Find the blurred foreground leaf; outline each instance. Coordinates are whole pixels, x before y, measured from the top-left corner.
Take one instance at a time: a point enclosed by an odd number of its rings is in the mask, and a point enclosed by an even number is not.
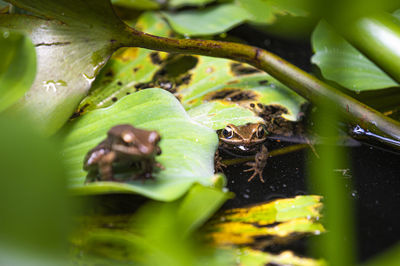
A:
[[[25,32],[30,36],[35,46],[38,60],[38,72],[34,83],[30,90],[18,104],[17,109],[21,109],[29,113],[46,134],[52,134],[65,123],[83,97],[88,91],[95,76],[111,54],[120,45],[117,40],[123,39],[125,26],[113,12],[109,0],[91,0],[87,1],[69,0],[54,1],[50,0],[9,0],[13,4],[46,18],[47,19],[25,15],[0,15],[0,26]]]
[[[252,207],[227,210],[213,219],[207,226],[207,230],[210,231],[209,236],[216,245],[260,245],[263,247],[280,243],[284,243],[297,238],[310,234],[318,235],[325,231],[324,227],[318,222],[322,205],[320,201],[321,197],[317,196],[299,196],[289,199],[279,199],[266,204],[256,205]],[[263,237],[266,239],[257,243],[256,239]]]
[[[313,33],[312,40],[313,47],[315,54],[312,58],[312,62],[318,66],[325,78],[336,82],[350,90],[358,92],[399,86],[400,85],[364,55],[347,42],[346,40],[336,33],[333,30],[326,22],[320,22]]]
[[[0,265],[54,265],[55,261],[65,259],[67,247],[67,237],[70,227],[70,209],[67,200],[67,191],[64,170],[56,142],[40,137],[38,133],[33,130],[34,126],[31,122],[16,116],[8,117],[1,115],[0,120],[0,143],[2,150],[0,157],[0,166],[2,173],[0,179],[0,208],[1,212],[0,227]]]
[[[230,197],[229,193],[223,192],[219,189],[206,187],[199,185],[194,185],[182,199],[169,203],[151,202],[143,206],[133,217],[130,223],[119,229],[111,229],[107,226],[85,228],[81,231],[76,233],[72,239],[75,247],[79,249],[80,259],[91,256],[112,260],[116,263],[133,263],[141,265],[205,265],[232,265],[232,256],[226,251],[217,251],[212,248],[203,245],[192,236],[195,230],[200,226]],[[108,222],[107,224],[118,224],[119,218],[116,223]],[[93,219],[93,223],[97,224],[97,219]]]
[[[218,140],[215,132],[192,121],[175,97],[166,91],[159,89],[147,89],[125,97],[110,107],[93,111],[71,122],[64,130],[63,155],[67,165],[67,173],[74,192],[88,194],[120,192],[129,193],[138,193],[151,198],[159,200],[170,201],[180,197],[196,182],[211,186],[221,178],[213,176],[214,153],[218,144]],[[156,159],[166,168],[155,175],[155,181],[151,180],[144,182],[139,180],[126,182],[97,182],[84,185],[86,173],[82,168],[84,155],[106,137],[106,133],[113,125],[128,123],[140,128],[156,130],[161,134],[162,139],[160,145],[163,153]]]
[[[34,80],[36,72],[36,56],[35,49],[31,41],[27,37],[20,33],[3,29],[0,26],[0,58],[2,58],[0,65],[0,112],[4,110],[13,104],[24,95],[25,92],[29,90]]]

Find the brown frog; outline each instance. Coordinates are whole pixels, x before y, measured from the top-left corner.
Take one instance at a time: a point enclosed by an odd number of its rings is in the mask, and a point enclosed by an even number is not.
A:
[[[263,169],[265,168],[268,157],[268,150],[264,144],[267,138],[268,133],[264,124],[260,123],[250,123],[242,126],[236,126],[232,124],[228,124],[223,130],[218,131],[218,134],[220,142],[219,148],[235,154],[248,154],[255,153],[255,161],[246,163],[247,165],[252,167],[246,170],[246,172],[253,171],[253,173],[247,181],[251,181],[254,177],[258,176],[261,182],[265,182],[262,176]],[[223,165],[219,156],[219,152],[216,153],[216,169],[221,171]]]
[[[161,138],[158,132],[145,130],[136,128],[128,124],[123,124],[112,127],[107,133],[107,137],[94,148],[88,152],[84,160],[83,169],[89,172],[87,178],[87,182],[91,182],[96,180],[105,181],[117,181],[114,177],[113,172],[113,168],[117,167],[126,169],[134,165],[141,171],[138,174],[133,176],[132,179],[140,179],[144,180],[153,178],[152,174],[154,166],[163,169],[162,165],[155,161],[155,156],[161,154],[161,150],[158,144]]]

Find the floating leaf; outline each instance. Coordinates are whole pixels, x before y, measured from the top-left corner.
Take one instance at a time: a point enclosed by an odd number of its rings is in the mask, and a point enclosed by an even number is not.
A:
[[[268,265],[281,265],[304,266],[323,266],[327,265],[325,261],[321,260],[317,260],[309,258],[301,257],[296,256],[293,252],[289,251],[285,251],[279,254],[273,254],[256,250],[248,249],[250,248],[241,249],[237,250],[237,257],[241,265],[261,266]]]
[[[47,18],[43,19],[31,16],[13,15],[0,15],[0,26],[25,32],[30,36],[35,45],[38,59],[38,72],[34,83],[30,90],[18,104],[17,109],[27,110],[46,134],[52,134],[64,124],[71,115],[78,104],[87,93],[94,77],[114,50],[121,45],[117,41],[126,37],[125,26],[113,12],[109,0],[91,0],[87,1],[71,0],[9,0],[13,4]]]
[[[312,40],[313,47],[315,54],[312,58],[312,62],[320,68],[323,75],[327,79],[332,80],[349,89],[358,92],[366,90],[373,90],[397,86],[400,85],[390,77],[371,61],[352,46],[340,36],[334,32],[332,28],[325,22],[320,22],[313,33]]]
[[[306,101],[291,90],[267,74],[260,71],[246,64],[241,64],[228,60],[209,57],[198,57],[198,62],[196,67],[189,70],[186,76],[188,81],[177,88],[177,93],[183,104],[186,109],[190,109],[209,101],[224,101],[227,108],[232,107],[226,103],[236,103],[247,108],[253,109],[252,104],[256,105],[260,103],[264,105],[273,105],[282,107],[287,112],[282,115],[288,120],[297,121],[301,107]],[[236,112],[243,112],[240,109]]]
[[[138,193],[154,199],[167,201],[176,199],[186,192],[196,181],[206,185],[211,185],[218,181],[219,177],[214,177],[213,172],[214,153],[218,143],[217,137],[214,131],[198,124],[191,120],[175,97],[166,91],[159,89],[147,89],[133,94],[122,99],[110,107],[93,111],[71,122],[65,130],[63,155],[66,162],[71,185],[76,193],[87,194],[110,193],[115,192]],[[97,182],[84,185],[86,173],[82,169],[84,155],[106,137],[106,133],[113,125],[128,123],[140,128],[156,130],[162,135],[161,145],[162,155],[156,158],[166,169],[155,174],[155,181],[149,180],[145,182],[140,181],[118,182]]]
[[[80,104],[76,113],[80,115],[88,111],[112,105],[115,101],[138,90],[135,86],[151,81],[153,76],[160,67],[162,60],[166,58],[166,53],[156,52],[145,49],[133,48],[124,48],[115,53],[98,76],[93,84],[88,96],[84,98]],[[149,12],[142,15],[135,27],[150,34],[154,34],[160,36],[167,36],[170,30],[164,21],[157,15]]]
[[[29,90],[34,80],[36,71],[36,56],[35,49],[31,41],[27,37],[20,33],[7,30],[2,30],[0,27],[0,56],[1,60],[0,65],[0,112],[4,110],[13,104],[24,95],[25,92]]]
[[[245,10],[234,4],[228,3],[210,7],[203,9],[182,11],[178,13],[170,12],[165,12],[163,13],[173,29],[180,34],[189,36],[212,35],[224,32],[244,22],[250,15]]]
[[[235,245],[254,244],[257,238],[268,236],[268,241],[263,242],[264,245],[272,245],[278,242],[287,241],[299,236],[307,234],[319,234],[325,231],[322,225],[317,221],[321,215],[319,211],[322,206],[320,202],[321,197],[317,196],[298,196],[291,199],[284,199],[276,200],[272,202],[251,207],[228,210],[223,213],[212,220],[208,228],[212,232],[208,234],[217,245]]]

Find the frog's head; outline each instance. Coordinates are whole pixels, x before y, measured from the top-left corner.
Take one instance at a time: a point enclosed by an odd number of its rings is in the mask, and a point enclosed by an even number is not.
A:
[[[230,145],[235,146],[251,146],[256,145],[262,143],[266,140],[268,133],[265,124],[261,123],[250,123],[240,126],[236,126],[232,124],[228,124],[224,129],[219,131],[219,139],[223,142]]]
[[[129,147],[133,147],[137,149],[138,153],[137,155],[144,155],[161,154],[161,150],[158,146],[158,142],[162,139],[157,131],[152,131],[136,128],[131,125],[127,124],[123,124],[115,126],[109,130],[108,134],[109,138],[113,139],[115,144],[123,145]]]

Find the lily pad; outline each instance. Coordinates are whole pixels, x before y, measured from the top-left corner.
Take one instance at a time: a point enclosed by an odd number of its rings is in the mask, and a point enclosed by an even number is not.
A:
[[[110,107],[92,111],[70,123],[64,130],[64,147],[62,152],[67,166],[67,171],[72,191],[81,194],[93,194],[119,192],[130,193],[137,193],[158,200],[169,201],[181,197],[196,181],[209,187],[218,181],[220,177],[214,177],[213,170],[214,154],[218,144],[218,139],[214,131],[191,120],[179,102],[172,94],[160,89],[146,89],[125,97]],[[97,182],[84,185],[86,173],[82,170],[84,156],[92,148],[105,138],[107,130],[116,124],[128,123],[140,128],[156,130],[161,134],[162,139],[160,145],[162,153],[157,159],[166,169],[154,174],[155,181],[149,180],[145,182],[140,181],[118,182]]]
[[[352,46],[332,29],[326,22],[322,21],[318,25],[314,31],[312,38],[312,43],[315,54],[312,58],[312,62],[318,66],[325,78],[336,82],[348,89],[358,92],[399,86],[399,84],[395,81],[365,56]]]
[[[0,58],[2,58],[0,65],[0,112],[4,110],[13,104],[24,95],[25,92],[29,90],[34,80],[36,72],[36,56],[35,49],[30,39],[21,33],[7,30],[2,30],[0,27]]]
[[[68,0],[55,1],[51,0],[10,0],[12,4],[32,12],[48,19],[31,16],[13,15],[0,15],[0,26],[22,31],[28,34],[36,47],[38,62],[38,72],[34,84],[22,100],[18,102],[16,109],[27,111],[46,134],[52,134],[64,124],[74,111],[77,105],[87,93],[95,76],[115,49],[120,46],[118,40],[124,39],[125,24],[114,14],[109,0],[72,1]]]

